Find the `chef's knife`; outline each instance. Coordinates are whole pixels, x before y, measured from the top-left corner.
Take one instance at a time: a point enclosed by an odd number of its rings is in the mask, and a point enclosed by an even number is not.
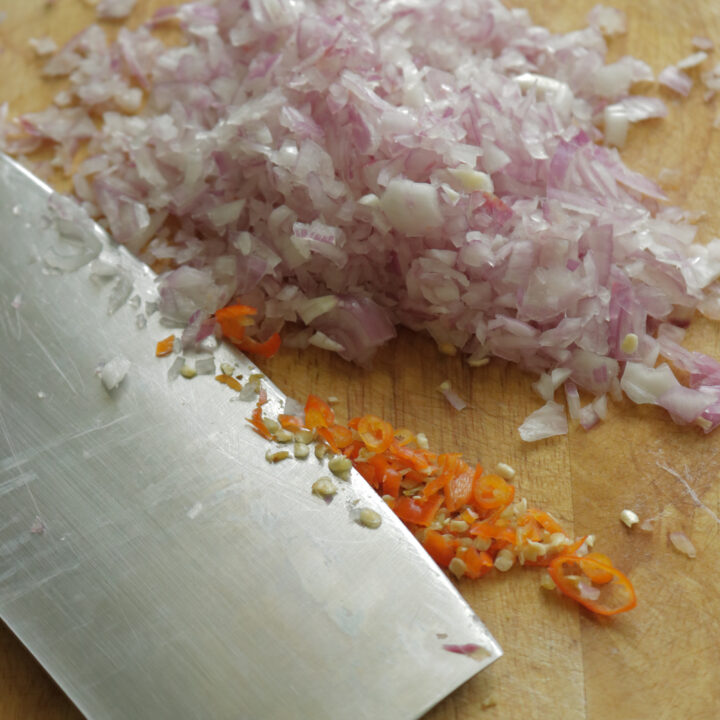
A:
[[[244,422],[255,402],[206,376],[173,379],[173,358],[155,358],[154,344],[169,333],[154,305],[157,295],[154,274],[13,160],[2,157],[0,167],[0,615],[88,718],[210,718],[413,718],[500,656],[500,648],[452,585],[364,480],[354,472],[329,505],[311,493],[312,482],[329,471],[318,458],[267,463],[267,443]],[[231,347],[214,350],[214,364],[231,363],[244,381],[259,370]],[[370,507],[383,517],[375,531],[356,523],[358,507]],[[264,378],[271,410],[282,410],[286,398]],[[105,388],[118,380],[127,359],[128,373],[114,390]]]

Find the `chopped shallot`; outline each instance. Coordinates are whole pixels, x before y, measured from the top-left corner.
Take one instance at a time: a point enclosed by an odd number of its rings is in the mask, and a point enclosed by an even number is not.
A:
[[[684,96],[688,95],[692,87],[693,83],[692,79],[678,68],[678,66],[668,66],[661,71],[658,76],[658,82],[662,85]]]
[[[714,49],[714,43],[710,38],[702,36],[696,36],[692,38],[692,44],[695,49],[704,51],[709,52]]]
[[[690,539],[682,532],[670,532],[668,535],[669,540],[677,551],[687,556],[688,558],[693,559],[697,557],[697,551]]]
[[[137,0],[100,0],[97,5],[96,9],[98,17],[102,19],[124,19],[132,12]]]
[[[622,145],[629,123],[666,115],[662,100],[629,94],[633,84],[655,79],[648,64],[628,56],[607,65],[604,36],[625,32],[623,13],[599,5],[590,12],[588,28],[561,36],[532,25],[527,11],[507,8],[498,0],[431,0],[401,5],[368,0],[201,2],[165,8],[136,30],[120,27],[112,44],[97,24],[78,34],[48,60],[43,71],[47,77],[68,77],[68,86],[47,109],[2,124],[2,146],[8,152],[23,156],[47,144],[55,148],[54,164],[72,174],[76,194],[93,217],[102,218],[115,239],[158,268],[162,320],[188,325],[187,340],[198,345],[213,335],[212,314],[230,302],[255,306],[259,343],[280,331],[293,347],[319,346],[362,364],[402,326],[429,333],[440,349],[465,352],[470,365],[481,365],[494,355],[541,377],[562,369],[568,399],[578,387],[594,396],[618,397],[621,388],[669,410],[674,420],[711,430],[720,423],[720,384],[704,354],[682,356],[690,387],[625,367],[634,363],[652,372],[659,355],[677,351],[657,339],[679,310],[720,316],[720,251],[695,242],[696,229],[681,212],[661,206],[668,198],[656,183],[626,167],[613,145]],[[75,229],[68,249],[52,251],[45,262],[55,269],[70,271],[96,258],[100,247]],[[558,434],[568,424],[560,406],[550,402],[525,422],[523,433],[535,438]],[[660,73],[659,82],[686,95],[693,81],[678,68],[699,62],[709,43],[695,40],[698,53]],[[101,0],[97,12],[104,17],[122,17],[132,10],[133,0]],[[185,44],[167,47],[151,31],[168,22],[179,28]],[[602,416],[601,406],[579,406],[570,411],[588,426]],[[720,89],[720,66],[702,75],[709,94]],[[631,334],[639,339],[631,363],[621,344]],[[557,385],[542,379],[537,389],[548,401]]]
[[[54,40],[51,38],[46,36],[39,38],[30,38],[29,43],[39,57],[50,55],[57,51],[58,47]]]
[[[616,8],[608,7],[601,5],[596,5],[588,15],[588,21],[590,25],[600,30],[604,35],[609,36],[624,35],[627,31],[627,20],[624,12]]]
[[[519,428],[519,432],[522,439],[528,442],[536,441],[558,435],[566,434],[568,430],[568,425],[564,407],[553,401],[549,401],[544,406],[530,414],[525,420]]]
[[[127,374],[131,365],[130,361],[122,355],[117,355],[105,363],[100,370],[99,375],[102,382],[106,390],[110,391],[114,389],[123,381]]]
[[[686,70],[698,66],[707,59],[708,55],[705,51],[698,51],[677,62],[675,66],[680,70]]]
[[[455,410],[460,411],[467,407],[467,403],[453,390],[449,381],[444,381],[438,388],[439,392],[443,395],[448,402]]]

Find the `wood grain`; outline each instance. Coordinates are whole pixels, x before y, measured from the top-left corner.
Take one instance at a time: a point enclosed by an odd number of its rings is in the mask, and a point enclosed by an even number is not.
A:
[[[402,332],[397,342],[381,351],[370,370],[361,370],[321,351],[284,352],[263,367],[287,393],[301,398],[310,391],[339,397],[338,414],[373,412],[398,424],[425,431],[435,447],[460,451],[491,466],[503,460],[516,467],[521,493],[554,513],[578,533],[596,532],[600,547],[633,577],[639,597],[638,609],[610,621],[595,618],[553,594],[540,591],[537,574],[529,570],[459,584],[461,591],[503,646],[506,655],[430,712],[430,720],[539,720],[552,717],[574,720],[715,719],[720,711],[720,576],[718,572],[720,493],[720,436],[677,427],[655,408],[612,405],[608,422],[589,433],[574,427],[568,436],[526,446],[520,441],[516,426],[540,403],[530,390],[531,378],[501,363],[471,370],[457,358],[441,357],[426,338]],[[680,171],[680,181],[671,199],[689,209],[708,211],[699,228],[703,238],[720,234],[717,171],[720,160],[720,131],[711,129],[718,102],[704,103],[698,86],[687,100],[650,88],[669,102],[670,117],[632,128],[624,157],[632,167],[654,177],[665,167]],[[92,20],[92,10],[79,0],[60,0],[50,7],[42,0],[0,0],[7,17],[0,27],[2,94],[14,113],[44,107],[58,87],[43,82],[27,38],[49,34],[61,43]],[[614,4],[628,12],[629,35],[610,41],[611,58],[630,53],[647,61],[656,72],[690,53],[692,35],[709,35],[720,45],[720,5],[714,0],[622,0]],[[0,627],[0,717],[9,720],[67,720],[81,717],[6,627]],[[536,21],[558,31],[579,28],[596,0],[516,0],[511,4],[528,8]],[[720,357],[719,326],[699,319],[692,328],[686,344]],[[698,558],[691,561],[673,551],[666,537],[669,530],[685,530],[698,548]],[[653,532],[629,531],[617,521],[625,506],[657,521]],[[457,414],[434,389],[447,378],[472,407]],[[136,24],[161,2],[140,1],[130,23]],[[706,507],[699,507],[675,472],[693,488]]]

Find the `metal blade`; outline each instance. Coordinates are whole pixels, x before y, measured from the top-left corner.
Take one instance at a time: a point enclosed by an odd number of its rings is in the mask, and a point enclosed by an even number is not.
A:
[[[255,401],[233,401],[238,395],[209,376],[168,381],[169,358],[154,358],[155,342],[169,333],[155,312],[140,330],[135,319],[157,295],[154,275],[145,265],[114,245],[98,227],[91,231],[122,272],[104,283],[91,278],[88,265],[64,274],[47,269],[63,257],[56,222],[48,219],[50,189],[12,161],[2,157],[0,167],[0,615],[88,718],[411,718],[419,715],[502,654],[499,647],[456,590],[372,489],[355,473],[329,506],[310,492],[313,481],[328,471],[316,458],[269,464],[264,457],[268,446],[245,422]],[[122,384],[109,393],[97,377],[97,366],[120,354],[133,363]],[[215,362],[234,362],[246,378],[257,369],[232,348],[219,347]],[[354,522],[353,509],[370,506],[382,515],[382,527],[373,531]],[[132,283],[131,298],[110,316],[107,303],[127,293],[127,279]],[[283,407],[284,395],[263,379],[275,409]],[[478,645],[470,656],[447,651],[448,644]]]

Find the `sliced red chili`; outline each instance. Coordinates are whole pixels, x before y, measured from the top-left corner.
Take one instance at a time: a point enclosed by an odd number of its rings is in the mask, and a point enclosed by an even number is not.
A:
[[[564,594],[593,612],[602,615],[609,616],[630,610],[636,606],[637,602],[635,591],[629,579],[618,569],[605,564],[590,556],[579,557],[562,555],[553,559],[548,567],[548,571],[559,590]],[[612,579],[599,585],[591,580],[591,575],[594,571],[612,575]]]

